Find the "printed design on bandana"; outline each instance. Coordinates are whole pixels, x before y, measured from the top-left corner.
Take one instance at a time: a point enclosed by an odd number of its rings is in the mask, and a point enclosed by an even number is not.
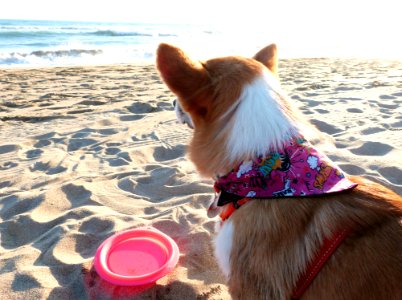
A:
[[[255,160],[242,162],[239,166],[226,175],[218,178],[215,184],[215,190],[221,191],[238,196],[249,197],[280,197],[307,196],[338,192],[354,188],[356,184],[346,179],[342,172],[328,157],[321,153],[303,138],[297,138],[287,143],[281,151],[270,152],[263,157],[259,157]]]

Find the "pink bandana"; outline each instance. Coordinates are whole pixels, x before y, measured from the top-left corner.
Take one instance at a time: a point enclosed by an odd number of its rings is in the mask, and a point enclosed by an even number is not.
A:
[[[266,198],[311,196],[334,193],[352,189],[358,185],[346,179],[340,169],[325,155],[319,152],[309,143],[303,138],[297,138],[287,143],[282,150],[275,152],[271,152],[267,155],[256,159],[252,161],[244,161],[236,168],[224,176],[218,178],[214,186],[216,191],[221,193],[218,202],[218,206],[222,206],[230,202],[235,202],[242,198]]]

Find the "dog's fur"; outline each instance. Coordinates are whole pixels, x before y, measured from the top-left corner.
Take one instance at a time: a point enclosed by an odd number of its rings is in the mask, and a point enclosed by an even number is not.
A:
[[[359,184],[354,190],[339,194],[324,196],[320,198],[288,198],[251,201],[240,208],[224,223],[215,240],[215,252],[221,268],[227,277],[228,287],[233,299],[290,299],[296,283],[324,239],[329,237],[335,232],[351,226],[353,231],[332,256],[303,295],[302,299],[402,299],[402,237],[401,232],[402,202],[401,197],[381,185],[361,178],[351,176],[351,180]],[[241,162],[281,147],[284,142],[300,134],[306,136],[306,126],[290,104],[278,82],[276,45],[270,45],[260,51],[254,58],[228,57],[213,59],[202,63],[192,59],[181,50],[171,45],[160,44],[157,54],[157,66],[166,84],[177,96],[183,110],[189,114],[194,125],[194,136],[188,148],[189,156],[201,174],[207,176],[224,175]]]

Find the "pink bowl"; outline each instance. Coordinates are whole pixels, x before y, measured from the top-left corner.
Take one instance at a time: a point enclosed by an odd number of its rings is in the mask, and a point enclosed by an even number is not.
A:
[[[121,232],[114,235],[105,240],[98,248],[94,260],[94,266],[98,274],[107,281],[117,285],[132,286],[143,285],[154,282],[168,273],[174,268],[178,261],[179,255],[179,250],[177,244],[167,235],[153,228],[139,228]]]

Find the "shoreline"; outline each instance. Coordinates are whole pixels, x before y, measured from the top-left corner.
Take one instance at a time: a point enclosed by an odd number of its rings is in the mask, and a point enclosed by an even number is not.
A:
[[[62,68],[60,69],[69,68],[100,68],[104,67],[139,66],[154,66],[155,68],[155,63],[151,61],[147,62],[149,61],[143,60],[145,61],[136,61],[131,63],[127,62],[123,63],[116,63],[94,64],[82,64],[60,65],[46,65],[48,66],[42,65],[37,65],[39,66],[32,65],[28,65],[0,66],[0,71],[23,70],[28,70],[26,71],[33,70],[51,69]]]
[[[65,68],[87,68],[122,66],[155,66],[155,59],[151,60],[136,60],[131,62],[109,63],[76,64],[54,65],[25,65],[21,64],[9,65],[0,65],[0,71],[2,70],[6,71],[9,70],[29,70],[42,69]],[[296,61],[318,61],[322,60],[333,61],[353,61],[361,63],[369,63],[369,62],[373,63],[377,62],[381,63],[398,64],[402,64],[402,58],[396,57],[364,57],[351,55],[349,56],[322,56],[300,57],[293,56],[285,57],[279,57],[279,63],[283,62],[288,63]]]

